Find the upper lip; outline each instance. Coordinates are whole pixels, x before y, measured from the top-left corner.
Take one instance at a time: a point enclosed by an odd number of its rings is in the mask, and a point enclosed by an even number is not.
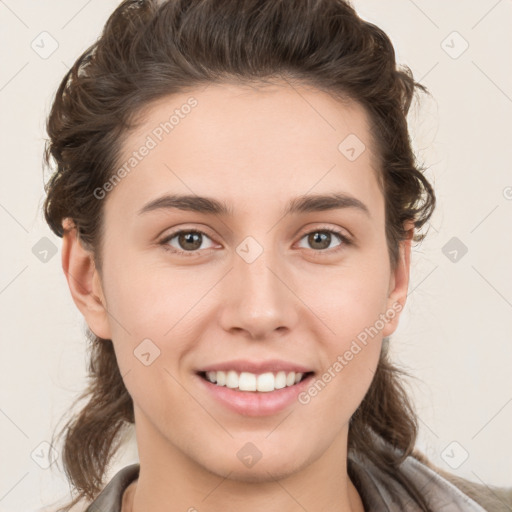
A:
[[[198,370],[198,373],[212,371],[226,371],[233,370],[239,372],[247,372],[257,374],[282,371],[300,373],[306,373],[314,371],[309,368],[300,364],[276,359],[261,361],[252,361],[239,359],[211,364]]]

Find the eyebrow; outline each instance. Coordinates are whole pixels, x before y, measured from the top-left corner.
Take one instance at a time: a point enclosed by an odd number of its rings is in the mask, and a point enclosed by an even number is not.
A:
[[[166,209],[175,209],[213,215],[233,216],[233,209],[224,202],[212,198],[194,195],[177,195],[165,195],[151,201],[146,204],[139,210],[138,215],[140,215],[157,210]],[[296,213],[306,213],[349,208],[353,208],[371,216],[368,207],[358,199],[344,193],[332,193],[330,194],[320,194],[299,196],[290,200],[282,213],[283,216]]]

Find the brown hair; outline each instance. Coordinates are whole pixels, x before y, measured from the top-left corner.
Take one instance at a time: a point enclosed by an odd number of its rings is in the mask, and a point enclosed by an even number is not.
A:
[[[371,121],[374,143],[379,159],[379,182],[385,198],[386,234],[391,264],[396,266],[399,243],[409,237],[403,222],[411,219],[418,230],[429,220],[435,205],[434,191],[415,160],[410,142],[406,117],[416,89],[426,89],[414,81],[409,68],[397,66],[392,42],[380,28],[361,19],[347,2],[340,0],[174,0],[164,1],[124,0],[108,19],[100,38],[79,57],[59,86],[46,124],[49,137],[45,151],[45,164],[54,159],[57,168],[46,185],[45,219],[55,234],[63,236],[63,218],[71,218],[83,243],[92,252],[97,269],[101,272],[102,202],[96,198],[93,191],[108,181],[117,168],[123,142],[151,101],[214,82],[223,83],[234,80],[257,84],[276,78],[311,85],[338,98],[356,101],[365,108]],[[108,462],[117,450],[122,427],[134,423],[133,404],[120,375],[111,340],[100,339],[88,331],[91,346],[90,385],[80,398],[88,400],[86,406],[60,430],[65,434],[62,457],[66,473],[78,496],[65,510],[83,498],[93,499],[100,491]],[[420,490],[396,469],[403,459],[413,453],[417,432],[416,418],[401,381],[401,373],[388,359],[386,338],[376,373],[367,394],[349,423],[349,451],[358,452],[399,481],[423,511],[430,511]],[[388,452],[375,440],[377,436],[396,449]],[[415,230],[415,242],[425,237]]]

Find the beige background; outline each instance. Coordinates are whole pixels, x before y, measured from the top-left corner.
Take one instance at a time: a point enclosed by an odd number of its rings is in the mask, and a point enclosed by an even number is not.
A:
[[[419,446],[440,466],[473,481],[512,486],[512,379],[511,374],[512,352],[512,172],[512,76],[510,64],[512,0],[453,1],[401,0],[388,1],[358,0],[353,3],[363,17],[381,26],[392,38],[400,62],[408,64],[433,95],[410,113],[415,147],[421,160],[429,166],[428,177],[434,181],[439,201],[427,240],[415,249],[408,306],[392,342],[395,358],[416,377],[410,382],[421,422]],[[84,322],[71,299],[60,265],[61,240],[52,234],[42,218],[41,207],[44,198],[42,160],[45,126],[51,98],[68,67],[95,40],[118,0],[26,1],[0,0],[0,91],[2,171],[0,193],[1,259],[0,284],[1,338],[0,439],[1,445],[0,512],[35,511],[66,495],[68,486],[56,462],[44,470],[51,433],[85,382]],[[137,457],[133,440],[111,467],[110,475]],[[55,52],[43,59],[33,48],[44,36],[46,52],[58,43]],[[57,252],[47,254],[45,263],[38,257],[46,244]],[[461,243],[468,248],[462,256]]]

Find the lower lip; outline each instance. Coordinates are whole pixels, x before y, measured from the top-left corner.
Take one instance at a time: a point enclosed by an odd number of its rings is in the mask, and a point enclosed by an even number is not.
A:
[[[297,396],[309,386],[314,375],[311,374],[297,384],[269,392],[241,391],[223,386],[219,386],[210,382],[199,375],[196,375],[209,394],[228,409],[242,415],[251,416],[265,416],[275,414],[283,410],[297,400]]]

